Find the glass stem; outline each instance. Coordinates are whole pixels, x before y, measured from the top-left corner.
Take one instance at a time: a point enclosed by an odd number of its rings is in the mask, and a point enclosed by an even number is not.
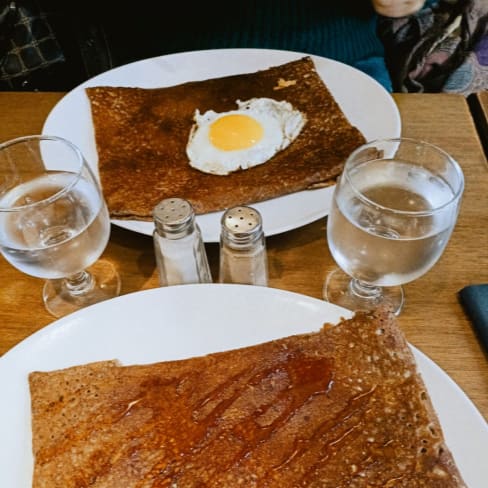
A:
[[[84,270],[63,279],[66,288],[71,295],[82,295],[92,290],[94,286],[94,280],[91,274]]]
[[[382,288],[378,286],[369,284],[357,279],[352,279],[349,284],[349,289],[352,295],[358,296],[362,299],[371,300],[377,300],[381,297],[382,293]]]

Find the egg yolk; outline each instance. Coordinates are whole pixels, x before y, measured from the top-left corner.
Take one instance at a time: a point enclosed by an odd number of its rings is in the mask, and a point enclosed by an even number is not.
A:
[[[210,142],[219,149],[227,151],[246,149],[256,144],[263,136],[264,130],[261,124],[256,120],[248,115],[240,114],[230,114],[221,117],[211,124],[209,131]]]

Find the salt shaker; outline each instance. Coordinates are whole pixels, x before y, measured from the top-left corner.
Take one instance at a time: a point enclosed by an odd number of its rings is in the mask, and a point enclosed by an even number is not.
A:
[[[265,238],[262,225],[262,219],[259,211],[247,206],[236,206],[225,211],[221,220],[220,253],[219,283],[236,283],[268,286],[268,269]]]
[[[160,285],[162,286],[193,283],[212,283],[211,273],[204,245],[199,227],[195,219],[195,214],[193,208],[189,202],[181,198],[169,198],[163,200],[154,207],[153,216],[155,227],[153,234],[154,245]]]

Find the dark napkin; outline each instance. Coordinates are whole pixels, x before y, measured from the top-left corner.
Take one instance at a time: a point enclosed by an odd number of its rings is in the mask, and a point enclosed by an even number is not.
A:
[[[473,328],[477,335],[487,354],[488,354],[488,284],[479,284],[477,285],[469,285],[460,290],[458,294],[461,302],[472,323]]]

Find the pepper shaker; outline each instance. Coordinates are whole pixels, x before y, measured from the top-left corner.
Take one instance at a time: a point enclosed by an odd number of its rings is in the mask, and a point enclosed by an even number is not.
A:
[[[268,286],[268,269],[265,238],[262,225],[262,219],[260,213],[253,208],[246,206],[236,206],[225,211],[221,220],[220,253],[219,283],[236,283]]]
[[[195,214],[193,208],[189,202],[181,198],[169,198],[163,200],[154,207],[153,216],[155,227],[153,235],[154,246],[160,286],[194,283],[212,283],[211,273],[204,245],[199,227],[195,219]]]

